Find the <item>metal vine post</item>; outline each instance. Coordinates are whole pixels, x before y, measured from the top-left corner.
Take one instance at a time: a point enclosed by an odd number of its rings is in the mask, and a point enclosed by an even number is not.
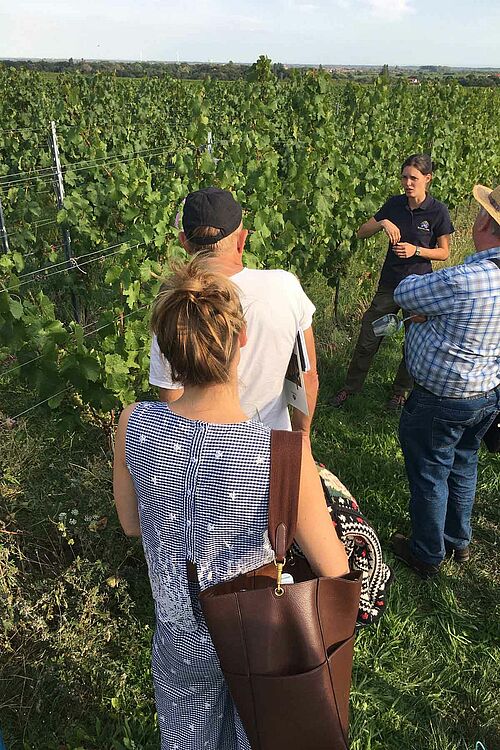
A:
[[[5,225],[3,210],[2,203],[0,197],[0,236],[4,253],[9,253],[9,248],[8,237]]]
[[[59,154],[55,121],[50,121],[51,128],[49,142],[52,155],[55,172],[54,177],[54,184],[56,192],[57,204],[59,210],[63,209],[64,199],[65,195],[63,177]],[[64,226],[61,229],[64,248],[66,260],[70,263],[72,262],[71,238],[69,229]],[[79,303],[73,288],[71,292],[72,305],[76,322],[80,322],[80,312]]]

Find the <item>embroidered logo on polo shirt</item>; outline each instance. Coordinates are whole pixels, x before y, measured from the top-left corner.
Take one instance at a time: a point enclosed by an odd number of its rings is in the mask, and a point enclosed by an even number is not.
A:
[[[417,230],[430,231],[430,225],[428,221],[427,220],[422,220],[417,228]]]

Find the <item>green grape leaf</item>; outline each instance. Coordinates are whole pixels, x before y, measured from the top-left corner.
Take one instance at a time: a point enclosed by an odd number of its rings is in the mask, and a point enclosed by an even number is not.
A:
[[[22,317],[23,313],[23,307],[22,303],[12,298],[9,298],[9,306],[10,312],[14,319],[18,320]]]

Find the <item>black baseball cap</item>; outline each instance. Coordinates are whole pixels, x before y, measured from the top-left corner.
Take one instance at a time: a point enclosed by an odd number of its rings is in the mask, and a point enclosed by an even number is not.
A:
[[[193,241],[198,245],[214,244],[233,233],[240,225],[242,218],[242,209],[229,191],[213,187],[209,187],[191,193],[186,197],[183,210],[182,223],[187,239]],[[218,228],[220,232],[216,235],[205,237],[192,237],[193,233],[197,228],[206,226]]]

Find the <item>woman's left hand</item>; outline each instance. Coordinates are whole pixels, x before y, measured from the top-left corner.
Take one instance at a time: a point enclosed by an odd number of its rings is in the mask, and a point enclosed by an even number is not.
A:
[[[410,258],[414,256],[416,252],[416,245],[405,242],[400,242],[392,246],[393,251],[396,255],[401,258]]]

